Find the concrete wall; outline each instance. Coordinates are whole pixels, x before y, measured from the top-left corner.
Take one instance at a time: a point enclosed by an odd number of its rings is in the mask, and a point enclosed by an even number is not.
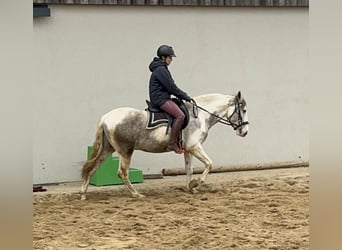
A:
[[[80,180],[80,170],[86,158],[87,146],[92,145],[98,119],[105,112],[121,106],[130,106],[143,109],[148,96],[149,64],[155,54],[156,47],[164,43],[174,46],[177,56],[169,68],[177,84],[192,96],[213,92],[234,94],[240,89],[248,102],[250,130],[246,138],[237,137],[230,127],[218,125],[212,129],[204,146],[215,165],[227,165],[249,163],[264,163],[297,160],[308,160],[309,140],[307,77],[308,66],[308,8],[221,8],[82,6],[51,5],[51,18],[35,18],[33,22],[35,60],[34,111],[34,170],[33,183],[44,183]],[[152,154],[135,151],[131,167],[143,169],[144,174],[160,173],[162,168],[183,167],[183,157],[172,153]],[[202,166],[196,160],[194,166]]]

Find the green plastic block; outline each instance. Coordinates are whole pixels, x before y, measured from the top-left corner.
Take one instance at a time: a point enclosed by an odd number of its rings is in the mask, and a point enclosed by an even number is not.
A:
[[[111,155],[106,158],[106,159],[99,167],[96,171],[91,178],[89,183],[96,186],[115,185],[119,184],[123,184],[122,180],[120,178],[117,174],[118,169],[119,165],[119,157],[114,157]],[[142,170],[141,170],[133,168],[129,169],[129,180],[133,183],[139,183],[143,182],[143,175]],[[93,151],[93,147],[89,146],[88,149],[88,159],[90,158]]]

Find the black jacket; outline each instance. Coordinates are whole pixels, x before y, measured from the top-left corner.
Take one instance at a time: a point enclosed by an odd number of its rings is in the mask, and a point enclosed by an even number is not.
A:
[[[167,64],[160,59],[155,57],[151,63],[150,62],[149,68],[152,73],[150,79],[149,86],[149,90],[150,100],[152,104],[159,107],[171,98],[171,94],[181,99],[188,101],[191,99],[185,92],[178,88],[173,79],[167,67]]]

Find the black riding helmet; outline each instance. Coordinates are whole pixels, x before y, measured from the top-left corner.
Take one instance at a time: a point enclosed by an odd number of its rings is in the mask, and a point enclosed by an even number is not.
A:
[[[158,48],[157,53],[157,55],[160,59],[163,56],[167,57],[168,56],[176,57],[176,56],[172,47],[167,45],[162,45]]]

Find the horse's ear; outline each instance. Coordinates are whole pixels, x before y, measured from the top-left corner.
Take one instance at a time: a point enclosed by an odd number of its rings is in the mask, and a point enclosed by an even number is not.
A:
[[[239,90],[237,94],[237,99],[240,100],[241,100],[241,92]]]

